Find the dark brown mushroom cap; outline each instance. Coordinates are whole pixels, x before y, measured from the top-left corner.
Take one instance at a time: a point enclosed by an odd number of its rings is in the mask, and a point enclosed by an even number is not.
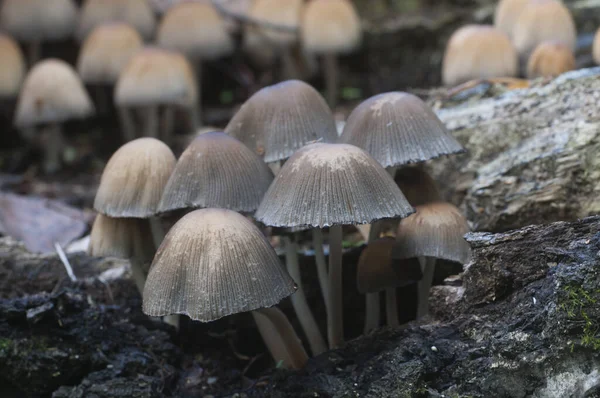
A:
[[[395,181],[411,205],[416,207],[431,202],[438,202],[442,201],[441,195],[433,178],[420,166],[407,166],[397,169],[395,176]]]
[[[151,316],[162,316],[172,314],[184,314],[195,320],[208,322],[233,314],[272,306],[295,292],[296,288],[292,279],[284,270],[274,250],[260,230],[242,215],[226,209],[203,209],[190,212],[173,226],[157,251],[146,282],[143,297],[143,312]]]
[[[464,152],[462,145],[450,134],[436,114],[420,99],[414,95],[402,92],[391,92],[378,95],[367,99],[354,109],[348,119],[339,142],[355,145],[365,150],[385,167],[390,167],[425,161],[445,155]]]
[[[252,212],[256,210],[274,178],[270,169],[258,156],[236,139],[221,132],[212,132],[197,136],[182,154],[166,186],[158,209],[162,212],[185,208],[224,208],[241,212]]]
[[[268,163],[286,159],[299,149],[312,142],[335,142],[337,138],[337,130],[331,111],[322,96],[311,86],[303,82],[295,80],[290,80],[264,88],[251,96],[231,120],[225,130],[226,133],[238,139],[260,156]]]
[[[416,258],[402,260],[392,259],[392,250],[396,242],[395,238],[386,237],[371,242],[362,252],[359,259],[357,269],[357,285],[358,291],[362,294],[379,292],[388,288],[407,286],[418,281],[422,278],[422,274],[419,262]]]
[[[158,213],[158,206],[166,184],[175,166],[176,159],[169,147],[159,140],[152,138],[141,138],[129,142],[118,149],[109,160],[103,172],[94,203],[94,208],[99,212],[114,218],[148,218]]]
[[[365,224],[379,219],[405,217],[414,211],[389,174],[372,158],[364,151],[354,146],[345,144],[319,144],[309,145],[296,152],[284,165],[267,192],[255,215],[256,219],[267,225],[283,227],[308,226],[322,228],[334,225]]]
[[[430,257],[452,261],[464,264],[470,262],[471,250],[463,236],[470,230],[465,218],[456,207],[448,203],[437,202],[415,207],[417,212],[411,216],[401,221],[398,227],[397,238],[397,243],[392,252],[392,257],[399,259],[419,257]]]
[[[98,213],[94,222],[90,236],[90,244],[88,250],[90,255],[100,257],[112,257],[128,259],[140,253],[148,252],[143,249],[147,242],[152,242],[152,237],[149,220],[130,218],[112,218]],[[153,258],[142,259],[142,261],[150,262]]]

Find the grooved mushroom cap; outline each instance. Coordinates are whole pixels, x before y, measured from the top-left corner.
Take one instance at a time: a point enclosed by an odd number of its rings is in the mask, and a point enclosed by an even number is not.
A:
[[[54,41],[66,39],[73,33],[77,18],[77,7],[73,0],[4,0],[0,10],[0,26],[18,41],[28,42],[49,41]]]
[[[352,145],[340,144],[319,144],[309,145],[296,152],[283,166],[265,196],[255,215],[256,219],[269,226],[284,227],[306,226],[323,228],[334,225],[365,224],[384,218],[401,218],[411,214],[413,210],[389,174],[372,158],[364,151]]]
[[[220,132],[212,132],[198,135],[182,154],[165,188],[159,208],[161,212],[187,208],[224,208],[241,212],[252,212],[257,209],[264,195],[273,179],[273,174],[266,164],[248,148],[234,138]]]
[[[36,64],[29,72],[26,77],[18,99],[15,117],[15,126],[24,127],[47,123],[60,123],[72,119],[84,118],[94,113],[94,107],[78,76],[71,66],[61,60],[55,59],[46,59]]]
[[[170,314],[184,314],[195,320],[209,322],[230,315],[272,306],[296,291],[295,284],[282,266],[274,250],[259,229],[243,216],[230,210],[218,209],[203,209],[189,213],[174,225],[157,251],[146,282],[143,297],[143,312],[151,316],[162,316]]]
[[[418,259],[410,259],[402,260],[392,259],[392,251],[393,247],[396,243],[395,239],[391,237],[386,237],[371,242],[362,252],[359,258],[357,269],[357,286],[359,293],[363,294],[379,292],[388,288],[402,287],[419,281],[422,277],[422,273]]]
[[[357,146],[365,150],[384,167],[390,167],[429,160],[445,155],[464,152],[464,148],[447,130],[435,113],[419,98],[411,94],[400,92],[390,92],[371,97],[355,108],[348,118],[339,142]]]
[[[402,220],[399,225],[396,237],[397,241],[392,254],[393,258],[402,259],[420,257],[433,257],[465,264],[469,262],[471,254],[470,246],[463,237],[469,230],[467,221],[456,207],[448,203],[436,202],[416,207],[416,213]]]
[[[436,184],[432,177],[423,169],[420,167],[409,167],[411,166],[398,169],[395,175],[395,181],[409,202],[413,206],[419,206],[428,203],[441,201],[442,199]]]
[[[518,52],[522,56],[526,57],[534,50],[536,46],[545,41],[552,41],[561,42],[573,51],[575,50],[576,38],[576,28],[570,12],[562,2],[554,0],[531,0],[523,10],[516,22],[513,35],[513,41]]]
[[[115,102],[122,106],[144,106],[162,104],[189,107],[195,106],[197,99],[197,85],[193,69],[188,60],[181,54],[167,50],[155,48],[146,48],[139,51],[132,57],[122,71],[117,83],[115,94]]]
[[[331,111],[322,96],[311,86],[298,80],[289,80],[262,89],[249,98],[231,120],[225,129],[226,133],[238,139],[260,156],[268,163],[286,159],[306,144],[317,141],[328,142],[335,142],[337,138],[337,130]]]
[[[454,32],[447,45],[444,56],[442,68],[442,80],[445,85],[456,85],[474,79],[483,79],[499,77],[512,77],[518,75],[518,54],[513,44],[505,33],[491,26],[485,25],[467,25]]]
[[[204,3],[182,3],[171,7],[162,20],[157,33],[157,44],[162,47],[178,51],[195,60],[213,60],[231,54],[234,49],[234,44],[226,29],[225,21],[209,1]]]
[[[576,69],[576,62],[574,54],[568,47],[561,43],[553,42],[544,42],[537,46],[529,58],[527,66],[527,77],[531,79],[539,77],[555,77],[565,72]]]
[[[515,24],[519,16],[525,7],[531,0],[500,0],[495,10],[494,19],[494,26],[509,36],[512,37]]]
[[[315,53],[347,53],[352,51],[360,45],[362,36],[361,23],[356,11],[351,1],[345,0],[317,0],[310,2],[306,5],[302,20],[301,39],[303,46],[308,52]]]
[[[12,98],[17,96],[18,94],[25,75],[25,62],[21,51],[17,43],[8,35],[0,34],[0,58],[2,66],[0,69],[0,98]]]
[[[108,217],[102,214],[98,214],[94,222],[90,236],[90,244],[87,252],[92,256],[101,257],[112,257],[128,259],[140,253],[148,252],[143,249],[147,242],[152,242],[152,234],[148,220],[131,218],[114,218]],[[141,259],[144,262],[153,260],[151,258]]]
[[[176,159],[169,147],[159,140],[152,138],[141,138],[129,142],[122,146],[112,155],[104,169],[94,203],[94,208],[99,212],[114,218],[148,218],[158,213],[158,206],[166,184],[175,167]]]
[[[250,9],[249,16],[257,20],[293,29],[298,29],[300,24],[301,13],[303,6],[303,0],[256,0]],[[272,45],[285,47],[290,45],[296,41],[297,37],[295,33],[282,30],[271,29],[267,26],[259,26],[247,24],[244,36],[244,47],[250,50],[258,46],[265,45]]]
[[[79,74],[84,82],[92,84],[115,84],[117,81],[121,72],[125,67],[133,55],[143,47],[143,42],[141,37],[137,31],[129,25],[124,23],[108,23],[97,27],[91,32],[83,43],[77,64],[77,69]]]
[[[156,23],[154,14],[147,0],[86,0],[83,5],[76,34],[79,40],[84,40],[91,31],[98,26],[107,22],[122,22],[127,23],[135,28],[146,41],[153,37]]]

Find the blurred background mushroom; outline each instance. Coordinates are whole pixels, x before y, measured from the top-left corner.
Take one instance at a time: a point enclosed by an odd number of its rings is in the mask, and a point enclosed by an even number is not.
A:
[[[0,101],[13,101],[18,95],[22,85],[26,71],[25,61],[23,55],[19,46],[10,36],[0,33],[0,60],[1,65],[0,70]]]
[[[572,50],[567,46],[559,42],[543,42],[536,47],[529,59],[527,65],[527,77],[531,79],[541,77],[552,78],[576,68],[576,64],[575,57]]]

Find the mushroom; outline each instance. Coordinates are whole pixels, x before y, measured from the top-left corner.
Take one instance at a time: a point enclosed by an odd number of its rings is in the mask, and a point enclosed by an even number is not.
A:
[[[210,2],[199,2],[195,3],[180,3],[170,8],[163,18],[158,30],[157,39],[157,44],[161,47],[177,51],[187,56],[195,68],[197,82],[200,86],[198,93],[198,104],[201,108],[202,62],[215,60],[233,53],[234,49],[234,44],[226,29],[225,21]],[[198,113],[198,118],[201,123],[201,109]]]
[[[66,121],[88,117],[94,113],[94,107],[79,78],[71,66],[63,61],[55,59],[47,59],[35,65],[27,74],[20,93],[18,99],[14,123],[18,128],[28,128],[41,125],[45,125],[46,142],[43,147],[44,153],[44,170],[49,173],[55,172],[60,168],[62,151],[64,143],[61,124]]]
[[[517,19],[514,28],[514,32],[512,38],[515,46],[519,54],[523,60],[527,59],[536,46],[545,41],[552,41],[561,42],[571,50],[574,51],[576,42],[576,28],[571,13],[562,2],[554,0],[530,0]]]
[[[531,55],[527,64],[527,77],[531,79],[539,77],[555,77],[565,72],[576,69],[576,61],[572,50],[565,45],[559,42],[543,42],[537,46]]]
[[[513,77],[518,75],[519,67],[518,54],[506,33],[488,25],[467,25],[454,32],[447,44],[442,65],[442,80],[444,85],[450,86],[460,84],[475,79],[484,79],[502,77]]]
[[[514,27],[519,16],[525,7],[531,0],[500,0],[495,8],[494,19],[494,26],[512,38]]]
[[[189,111],[189,118],[191,122],[190,131],[195,131],[198,125],[197,114],[197,103],[198,97],[197,86],[192,67],[188,60],[181,54],[168,50],[149,47],[136,52],[122,71],[118,80],[115,91],[115,102],[117,106],[123,108],[122,113],[126,118],[121,122],[125,126],[132,124],[128,112],[130,108],[141,108],[144,112],[145,125],[143,135],[156,138],[161,136],[162,140],[168,143],[170,142],[170,121],[167,113],[162,121],[162,134],[159,134],[160,116],[160,107],[181,107]]]
[[[86,0],[83,5],[76,33],[77,38],[82,42],[95,27],[108,22],[123,22],[128,24],[135,28],[146,41],[150,41],[153,37],[156,23],[154,14],[147,0]]]
[[[361,22],[351,1],[347,0],[316,0],[308,3],[302,19],[301,32],[301,39],[303,47],[307,52],[323,56],[324,69],[327,91],[327,101],[332,108],[336,107],[339,85],[337,55],[352,52],[360,45],[362,37]]]
[[[276,309],[269,308],[296,291],[294,282],[282,268],[275,252],[258,228],[242,215],[226,209],[201,209],[187,214],[172,227],[159,248],[152,264],[143,294],[143,312],[151,316],[164,316],[174,314],[184,314],[195,320],[210,322],[226,316],[248,311],[257,312],[255,316],[264,340],[276,361],[282,360],[286,366],[294,368],[302,367],[306,362],[307,356],[286,317]]]
[[[423,273],[423,277],[418,286],[419,295],[418,300],[417,319],[427,315],[429,306],[428,301],[429,293],[433,279],[436,259],[442,259],[465,264],[469,262],[471,254],[470,247],[463,237],[469,230],[467,221],[457,208],[449,203],[439,202],[433,202],[416,207],[416,213],[402,220],[399,225],[396,237],[397,241],[392,252],[392,258],[400,259],[418,258]]]
[[[352,145],[316,143],[306,146],[295,153],[283,166],[265,196],[255,215],[256,219],[269,226],[284,227],[309,226],[315,228],[329,228],[330,255],[329,259],[328,338],[331,349],[337,347],[343,342],[342,289],[342,225],[370,223],[381,218],[405,217],[414,211],[390,176],[373,158],[364,151]]]
[[[592,52],[593,54],[593,59],[596,64],[600,64],[600,27],[596,32],[594,37],[593,44]]]
[[[105,89],[115,85],[121,72],[125,67],[132,56],[143,47],[142,38],[134,28],[125,23],[115,22],[98,26],[88,35],[83,44],[77,62],[77,70],[83,82],[97,89],[97,108],[106,108]],[[127,142],[135,138],[135,133],[132,126],[128,126],[123,132]]]
[[[399,168],[396,172],[395,177],[396,182],[408,201],[413,206],[419,206],[428,203],[440,201],[443,200],[434,180],[424,168],[422,164],[418,164],[416,165]]]
[[[0,58],[2,61],[2,67],[0,70],[0,100],[7,99],[11,100],[17,96],[21,87],[26,71],[23,55],[18,45],[10,36],[0,33]]]
[[[28,45],[28,62],[31,67],[41,58],[41,42],[46,41],[58,41],[68,39],[72,34],[76,23],[77,13],[77,7],[73,0],[4,0],[0,10],[0,26],[15,39]]]
[[[389,237],[385,237],[369,243],[360,255],[357,267],[357,288],[360,294],[374,294],[379,295],[381,291],[386,291],[386,320],[388,326],[395,327],[399,326],[396,292],[396,287],[403,287],[414,283],[420,281],[422,274],[419,263],[416,259],[410,259],[402,260],[392,259],[392,250],[396,242],[395,238]],[[366,316],[370,316],[369,311]],[[365,329],[365,334],[369,331]]]

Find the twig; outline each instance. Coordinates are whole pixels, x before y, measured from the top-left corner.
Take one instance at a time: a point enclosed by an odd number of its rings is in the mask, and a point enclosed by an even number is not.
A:
[[[56,251],[60,259],[66,270],[68,275],[72,282],[76,282],[77,280],[69,261],[62,248],[58,242],[55,242],[54,245]]]
[[[232,11],[226,8],[223,3],[231,2],[233,0],[211,0],[211,2],[216,9],[223,15],[236,20],[245,24],[263,27],[269,29],[288,32],[296,34],[298,33],[298,29],[294,27],[272,23],[271,22],[258,19]]]

